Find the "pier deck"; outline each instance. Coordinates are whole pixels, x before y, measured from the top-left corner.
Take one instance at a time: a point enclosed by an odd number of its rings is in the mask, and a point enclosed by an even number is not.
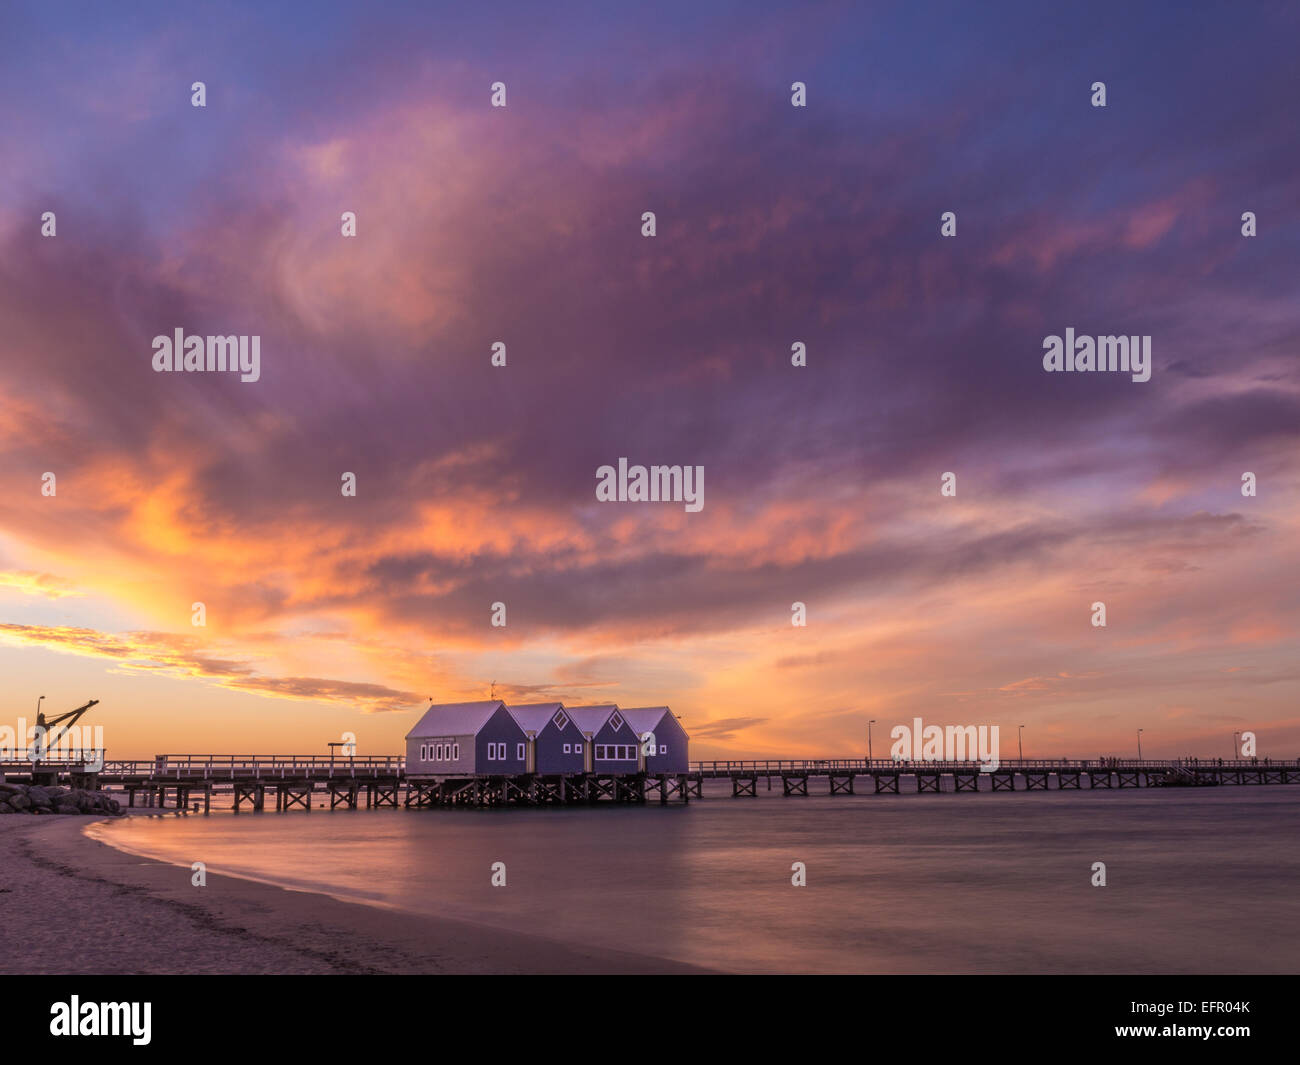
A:
[[[1130,788],[1270,785],[1300,783],[1300,760],[1014,759],[990,767],[969,761],[897,761],[890,759],[784,759],[695,761],[687,773],[593,773],[407,777],[403,756],[338,757],[303,755],[160,755],[149,761],[84,758],[45,759],[35,769],[29,760],[0,756],[0,779],[23,781],[54,778],[79,787],[110,787],[125,792],[129,807],[166,808],[169,796],[177,808],[210,810],[214,792],[230,793],[234,810],[264,811],[271,792],[275,811],[312,810],[315,795],[327,800],[329,809],[537,806],[546,805],[680,803],[702,798],[704,780],[730,780],[732,797],[757,797],[760,780],[770,792],[779,781],[781,796],[877,794],[903,794],[899,782],[911,777],[917,794]]]

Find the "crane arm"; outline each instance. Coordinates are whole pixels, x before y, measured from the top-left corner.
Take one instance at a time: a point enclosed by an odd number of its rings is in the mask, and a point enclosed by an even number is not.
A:
[[[37,726],[46,730],[40,746],[46,748],[54,746],[76,723],[84,713],[100,701],[92,699],[82,706],[51,718],[47,718],[42,714],[38,714]],[[65,721],[68,722],[51,737],[50,732],[54,726],[58,726]]]

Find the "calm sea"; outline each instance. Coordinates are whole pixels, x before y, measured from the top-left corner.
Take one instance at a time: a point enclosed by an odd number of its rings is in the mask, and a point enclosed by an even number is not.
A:
[[[1193,789],[784,798],[777,792],[736,800],[713,784],[690,806],[448,811],[326,811],[124,819],[99,829],[99,838],[148,856],[322,892],[355,900],[739,971],[908,972],[1300,972],[1300,787],[1275,786]],[[490,866],[505,862],[507,886],[492,888]],[[1093,863],[1105,862],[1107,886],[1092,887]],[[807,887],[790,884],[795,861],[806,865]]]

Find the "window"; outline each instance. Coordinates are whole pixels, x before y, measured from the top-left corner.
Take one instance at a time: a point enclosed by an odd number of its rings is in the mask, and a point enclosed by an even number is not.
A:
[[[621,716],[616,711],[610,719],[610,726],[616,731],[620,729],[623,723]]]
[[[516,756],[518,760],[524,760],[526,755],[525,754],[526,747],[525,743],[517,743],[517,754]]]
[[[422,744],[420,758],[422,762],[427,760],[427,747]]]
[[[562,709],[556,712],[556,714],[552,720],[556,725],[557,729],[562,731],[566,726],[569,720]]]
[[[490,762],[496,760],[496,746],[495,742],[490,742],[487,747],[487,758]]]
[[[459,744],[453,744],[453,751],[452,760],[457,761],[459,760]]]
[[[658,752],[661,755],[665,755],[669,752],[666,744],[660,744]]]
[[[567,743],[563,745],[563,753],[568,754],[572,753],[571,749],[572,745]]]
[[[595,750],[595,758],[598,760],[606,760],[606,750],[605,745],[596,745]]]
[[[443,744],[437,744],[435,748],[435,760],[443,760]]]

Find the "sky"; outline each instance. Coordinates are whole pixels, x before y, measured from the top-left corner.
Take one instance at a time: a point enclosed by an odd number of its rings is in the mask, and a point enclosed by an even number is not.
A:
[[[1004,755],[1089,757],[1146,755],[1230,757],[1234,730],[1255,731],[1261,756],[1300,757],[1298,531],[1300,146],[1294,134],[1300,8],[1286,4],[663,3],[650,4],[168,4],[5,4],[0,21],[0,724],[101,700],[84,722],[101,725],[110,758],[186,752],[318,753],[350,731],[362,755],[394,753],[426,704],[482,698],[672,706],[692,737],[692,758],[858,755],[900,723],[1000,726]],[[1151,336],[1152,378],[1044,372],[1043,340],[1066,332]],[[152,338],[176,331],[260,337],[261,377],[154,372]],[[705,505],[597,501],[597,469],[619,461],[704,467]]]

